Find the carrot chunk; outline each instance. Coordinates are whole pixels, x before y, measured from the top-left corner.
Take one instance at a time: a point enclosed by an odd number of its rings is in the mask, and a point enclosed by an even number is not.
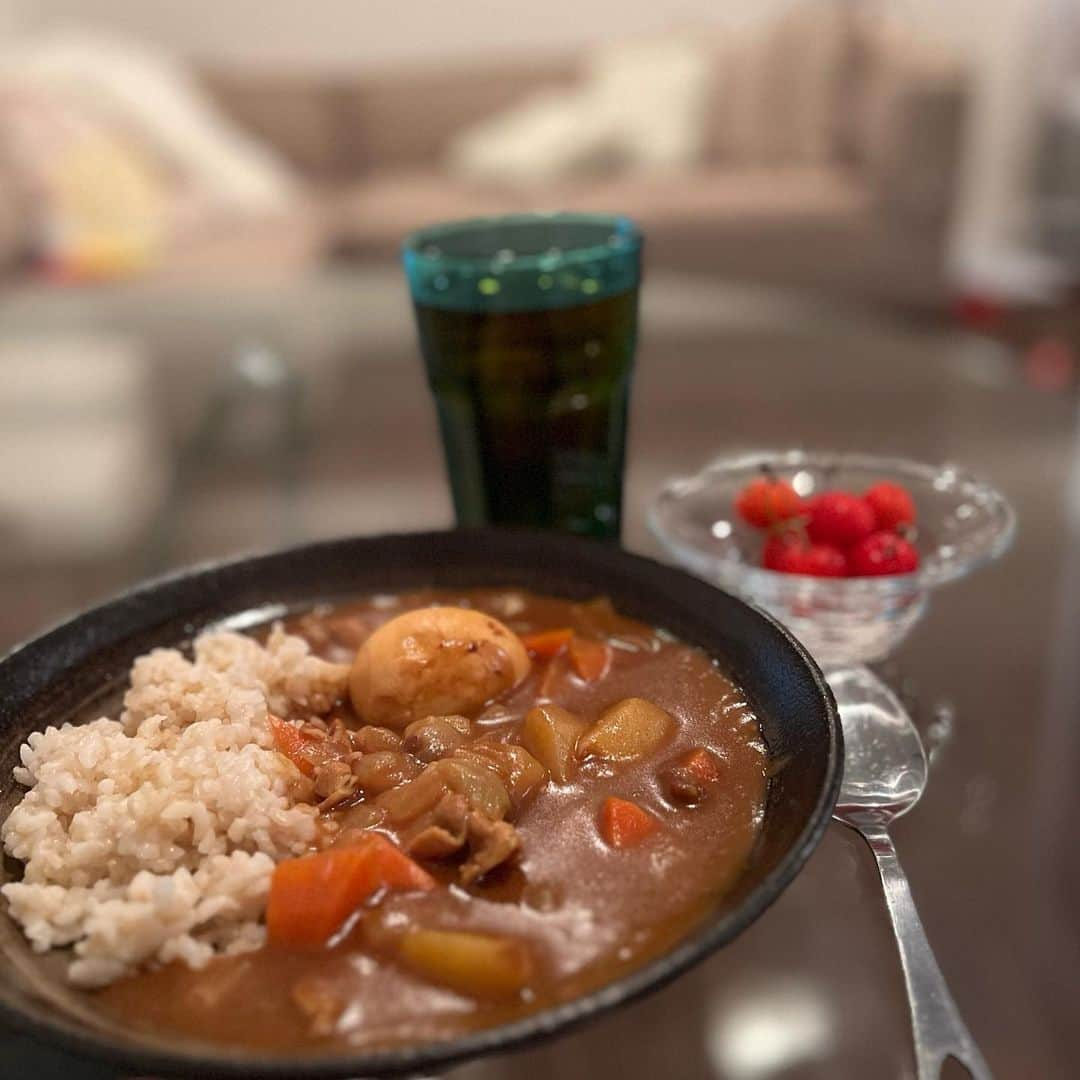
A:
[[[301,733],[296,726],[270,713],[268,718],[276,749],[293,763],[305,775],[310,777],[314,773],[316,762],[313,756],[308,752],[313,743]]]
[[[718,782],[721,778],[722,774],[718,759],[712,752],[702,746],[689,752],[683,760],[681,765],[697,780],[704,783]]]
[[[576,674],[582,679],[588,682],[598,681],[607,671],[611,661],[611,650],[606,644],[574,636],[568,646],[570,660]]]
[[[549,659],[561,653],[569,644],[573,637],[573,631],[569,628],[560,628],[523,636],[521,640],[527,650],[534,658]]]
[[[615,797],[608,797],[602,807],[600,817],[600,831],[605,843],[614,848],[623,848],[635,846],[651,836],[659,827],[657,820],[635,803]]]
[[[311,947],[325,945],[342,926],[353,912],[380,890],[426,891],[435,887],[435,880],[384,836],[372,832],[354,846],[331,850],[279,863],[273,873],[266,915],[269,940],[276,944]]]

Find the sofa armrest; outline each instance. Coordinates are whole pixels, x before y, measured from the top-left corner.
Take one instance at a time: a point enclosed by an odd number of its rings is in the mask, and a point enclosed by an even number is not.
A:
[[[928,38],[905,21],[872,8],[854,23],[852,51],[857,60],[857,75],[848,90],[852,155],[862,170],[876,208],[901,227],[944,226],[952,211],[965,143],[971,92],[971,75],[968,64],[954,50]]]
[[[968,89],[962,85],[908,84],[890,102],[885,120],[886,128],[877,152],[868,163],[868,179],[874,204],[888,217],[898,224],[942,228],[950,218],[956,195],[966,135],[969,101]]]
[[[21,234],[19,216],[14,202],[6,197],[6,192],[0,187],[0,281],[6,273],[16,266],[23,252],[23,238]]]

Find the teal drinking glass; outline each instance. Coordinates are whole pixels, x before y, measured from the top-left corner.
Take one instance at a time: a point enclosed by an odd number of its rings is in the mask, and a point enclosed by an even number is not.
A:
[[[617,216],[566,214],[526,214],[442,224],[419,230],[406,240],[403,254],[428,380],[434,394],[458,523],[546,527],[606,538],[619,536],[628,402],[637,330],[642,237],[630,220]]]

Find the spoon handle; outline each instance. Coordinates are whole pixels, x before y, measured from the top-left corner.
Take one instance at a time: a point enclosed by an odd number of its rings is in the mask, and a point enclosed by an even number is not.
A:
[[[916,909],[908,880],[900,864],[891,838],[883,826],[860,829],[875,856],[882,881],[887,905],[899,947],[911,1011],[918,1080],[938,1080],[945,1061],[951,1056],[964,1066],[975,1080],[991,1080],[992,1074],[962,1020],[932,951]]]

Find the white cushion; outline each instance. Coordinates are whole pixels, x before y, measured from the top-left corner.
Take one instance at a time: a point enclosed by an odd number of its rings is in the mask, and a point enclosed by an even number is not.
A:
[[[582,85],[569,91],[545,91],[459,135],[450,145],[447,164],[452,175],[472,182],[523,187],[614,171],[619,168],[649,169],[696,165],[703,157],[709,74],[708,52],[700,43],[680,36],[630,41],[601,49],[588,57]]]

